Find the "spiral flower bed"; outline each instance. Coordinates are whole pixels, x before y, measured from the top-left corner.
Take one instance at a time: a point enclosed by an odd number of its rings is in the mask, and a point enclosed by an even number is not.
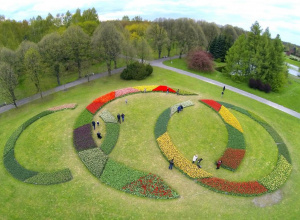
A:
[[[117,98],[123,97],[131,94],[149,92],[164,92],[168,91],[174,93],[175,90],[167,86],[162,85],[156,86],[139,86],[116,90],[99,97],[89,104],[84,111],[80,114],[75,123],[74,132],[74,145],[80,158],[90,172],[104,183],[119,190],[134,194],[134,195],[160,199],[166,199],[177,198],[179,195],[163,182],[161,178],[155,175],[142,172],[128,167],[109,158],[108,154],[110,154],[117,142],[119,134],[120,126],[117,122],[116,118],[108,111],[104,109],[99,115],[105,123],[106,130],[106,134],[101,145],[97,148],[92,136],[91,125],[94,115],[108,103]],[[191,102],[183,102],[182,105],[187,106],[191,105]],[[180,96],[184,92],[190,95],[194,95],[192,93],[181,91]],[[167,113],[170,118],[170,111]],[[150,183],[155,183],[154,185]]]

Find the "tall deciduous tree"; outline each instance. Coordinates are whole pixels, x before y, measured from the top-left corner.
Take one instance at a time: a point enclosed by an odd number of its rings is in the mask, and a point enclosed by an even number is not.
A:
[[[142,61],[140,62],[144,63],[145,59],[151,59],[152,50],[147,41],[145,38],[141,38],[137,40],[136,41],[137,57]]]
[[[28,50],[25,55],[24,61],[27,73],[29,74],[31,80],[34,84],[36,88],[38,93],[40,93],[41,98],[43,97],[42,95],[41,82],[40,77],[42,68],[41,67],[41,56],[38,51],[32,48]]]
[[[197,46],[198,38],[197,32],[195,28],[192,24],[193,21],[190,19],[183,18],[181,19],[177,19],[175,22],[175,31],[176,35],[175,35],[178,46],[179,52],[179,58],[181,58],[182,54],[183,54],[189,51],[193,48]]]
[[[76,63],[78,72],[78,77],[81,78],[82,66],[83,62],[87,61],[89,59],[90,55],[90,39],[88,35],[78,26],[73,25],[68,28],[63,35],[63,40],[65,47],[66,56],[70,59],[74,61]]]
[[[158,51],[158,58],[162,57],[161,56],[162,50],[164,45],[165,45],[167,38],[167,33],[163,27],[158,25],[157,23],[154,23],[150,25],[147,30],[147,35],[150,40],[150,41],[153,45],[153,48]]]
[[[16,52],[17,58],[17,65],[16,72],[20,77],[21,73],[25,72],[24,62],[24,58],[26,53],[30,48],[34,48],[34,49],[38,50],[38,45],[30,41],[26,40],[24,40],[19,46]]]
[[[198,22],[202,28],[203,31],[206,37],[207,41],[207,48],[209,48],[211,43],[215,38],[216,37],[220,34],[220,28],[214,23],[210,23],[203,21],[199,21],[201,22]]]
[[[116,29],[115,25],[111,22],[107,22],[103,23],[96,29],[92,39],[92,44],[96,51],[103,57],[106,62],[107,67],[109,76],[111,75],[111,62],[113,61],[115,64],[115,69],[116,67],[116,61],[121,51],[122,47],[122,36],[120,32]]]
[[[0,91],[4,100],[8,103],[12,103],[17,107],[16,101],[17,99],[15,93],[15,89],[18,84],[18,81],[17,76],[14,72],[13,68],[8,64],[3,62],[1,62],[0,65]]]
[[[59,84],[60,86],[60,66],[62,62],[65,55],[64,54],[64,48],[62,40],[62,37],[57,33],[51,33],[53,34],[46,35],[38,44],[39,49],[43,62],[44,63],[50,68],[56,78],[58,86]]]

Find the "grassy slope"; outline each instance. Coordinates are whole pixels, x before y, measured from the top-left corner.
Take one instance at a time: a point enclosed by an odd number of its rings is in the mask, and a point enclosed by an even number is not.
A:
[[[5,219],[13,219],[17,218],[28,219],[58,219],[143,218],[150,219],[163,218],[167,219],[192,218],[257,219],[274,218],[295,219],[298,214],[298,204],[300,193],[300,183],[299,166],[300,152],[298,135],[300,131],[300,125],[299,120],[279,111],[257,102],[228,91],[222,100],[252,111],[259,115],[275,128],[285,141],[290,151],[293,162],[293,171],[287,183],[281,188],[283,199],[280,203],[270,207],[262,208],[254,206],[251,198],[234,197],[216,193],[201,187],[185,177],[178,170],[169,171],[167,162],[162,156],[155,142],[153,131],[155,122],[159,114],[166,108],[182,100],[205,98],[219,99],[220,88],[203,82],[162,69],[154,68],[153,76],[144,81],[123,82],[118,75],[91,82],[66,91],[57,93],[15,110],[15,109],[0,115],[0,154],[2,155],[5,143],[11,133],[22,123],[33,116],[49,107],[74,102],[79,104],[78,109],[59,112],[38,121],[26,130],[21,136],[17,143],[16,154],[17,159],[29,168],[41,171],[46,170],[54,170],[67,167],[71,169],[74,179],[68,183],[52,186],[34,186],[17,181],[8,174],[1,163],[0,170],[1,187],[0,192],[0,209],[1,217]],[[163,201],[135,197],[113,189],[102,184],[88,172],[77,156],[72,144],[72,128],[75,120],[86,105],[96,98],[113,90],[130,86],[145,84],[165,84],[199,93],[199,97],[178,97],[174,95],[159,94],[155,95],[145,94],[146,99],[141,95],[128,96],[128,105],[125,105],[124,98],[119,99],[106,106],[114,114],[124,112],[126,122],[122,124],[118,144],[112,153],[111,157],[132,167],[158,174],[182,196],[179,200]],[[205,146],[203,154],[200,148],[196,148],[198,153],[204,155],[203,165],[210,169],[209,160],[222,153],[226,142],[226,131],[223,124],[215,113],[203,105],[195,101],[196,106],[185,109],[182,115],[174,115],[169,123],[169,132],[178,146],[183,141],[176,139],[176,126],[184,127],[179,123],[185,123],[196,120],[195,130],[204,122],[209,129],[218,129],[213,131],[204,129],[200,131],[212,141],[203,139],[199,142],[199,146]],[[234,112],[248,134],[245,136],[249,154],[237,172],[244,170],[247,174],[236,177],[231,173],[221,170],[217,174],[221,177],[226,177],[234,179],[253,178],[256,174],[251,171],[259,172],[258,177],[273,167],[275,151],[269,137],[255,122],[239,113]],[[216,145],[216,155],[212,154],[206,144]],[[195,133],[194,129],[188,130],[183,128],[181,136],[185,136],[191,132]],[[198,116],[202,113],[213,119],[207,121]],[[189,159],[194,152],[182,150]],[[191,115],[193,108],[200,113],[195,116]],[[37,128],[38,135],[30,137]],[[190,145],[199,147],[193,140]],[[270,150],[270,155],[263,155]],[[209,125],[210,121],[217,125]],[[26,136],[34,139],[29,141]],[[185,120],[179,120],[181,116]]]
[[[275,92],[277,93],[272,92],[268,94],[260,91],[251,89],[247,84],[243,83],[234,82],[229,78],[225,76],[221,73],[216,71],[212,73],[202,73],[195,71],[189,70],[184,59],[176,59],[171,61],[165,61],[164,64],[187,71],[209,78],[218,81],[222,82],[225,84],[230,85],[248,92],[269,100],[294,110],[300,113],[300,102],[294,100],[299,100],[300,92],[300,78],[293,76],[289,74],[288,84],[283,87],[280,92]],[[221,90],[218,92],[221,93]]]

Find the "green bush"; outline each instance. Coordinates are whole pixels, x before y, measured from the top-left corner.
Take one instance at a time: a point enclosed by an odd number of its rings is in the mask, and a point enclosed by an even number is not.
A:
[[[15,158],[14,151],[14,149],[12,149],[5,155],[4,160],[4,165],[5,167],[12,176],[21,181],[24,181],[29,178],[34,176],[39,173],[37,172],[29,170],[28,170],[21,166]]]
[[[146,65],[142,63],[136,62],[133,63],[128,65],[122,72],[120,76],[122,79],[127,80],[140,80],[144,79],[152,74],[153,70],[152,66],[149,64]]]
[[[167,131],[167,128],[168,122],[170,118],[171,112],[171,108],[169,108],[165,110],[158,118],[156,122],[154,133],[155,133],[155,137],[156,139]]]
[[[25,180],[24,182],[33,184],[44,185],[50,185],[62,183],[72,180],[72,178],[73,178],[70,170],[68,169],[64,169],[59,171],[47,173],[41,172],[34,176]]]
[[[133,169],[130,168],[124,165],[109,158],[106,165],[100,178],[101,181],[106,184],[117,189],[122,190],[122,187],[138,179],[143,176],[147,175],[147,173]]]
[[[92,114],[86,109],[82,112],[81,113],[77,119],[74,126],[74,129],[78,128],[86,124],[91,124],[93,119],[93,114]]]
[[[105,154],[108,155],[113,149],[117,142],[119,134],[120,127],[119,124],[113,123],[106,123],[106,135],[103,142],[100,146],[100,147]]]
[[[80,158],[85,165],[92,174],[98,178],[100,178],[101,175],[105,165],[108,158],[99,148],[93,148],[95,149],[90,149],[82,151],[81,150],[78,154]]]
[[[274,170],[267,176],[262,178],[263,179],[258,180],[258,182],[265,186],[268,190],[273,191],[277,190],[279,188],[285,183],[290,174],[292,170],[292,166],[291,165],[284,157],[285,156],[280,155],[276,166]]]

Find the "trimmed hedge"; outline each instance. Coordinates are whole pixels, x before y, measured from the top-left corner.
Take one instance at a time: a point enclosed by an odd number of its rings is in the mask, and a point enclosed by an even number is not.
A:
[[[86,109],[85,110],[81,112],[81,113],[77,119],[75,123],[74,128],[75,129],[87,124],[91,123],[93,120],[93,114],[91,113]]]
[[[14,149],[12,149],[5,155],[4,160],[4,166],[13,177],[21,181],[24,181],[29,178],[34,176],[39,173],[38,172],[25,169],[24,167],[19,164],[15,157],[14,153]]]
[[[100,178],[101,181],[106,184],[117,189],[122,190],[122,186],[123,187],[144,176],[148,174],[147,173],[130,168],[124,165],[109,158],[104,169],[102,174]]]
[[[33,184],[44,185],[50,185],[62,183],[72,180],[72,178],[73,178],[70,170],[68,169],[65,169],[54,172],[41,172],[34,176],[25,180],[24,182]]]
[[[25,122],[24,122],[22,126],[23,126],[23,130],[24,130],[31,124],[42,117],[43,117],[50,114],[54,113],[54,111],[50,111],[46,110],[48,111],[44,111],[34,116]]]
[[[95,148],[93,149],[85,150],[78,153],[79,156],[82,161],[91,173],[98,178],[100,178],[101,175],[106,163],[108,156],[103,153],[99,148]]]
[[[107,155],[112,151],[116,144],[119,136],[120,127],[119,124],[115,123],[106,123],[106,135],[103,142],[100,146],[101,150]]]
[[[259,182],[267,188],[268,190],[273,191],[274,191],[280,188],[286,181],[290,174],[292,170],[292,167],[290,163],[286,160],[284,156],[280,155],[278,159],[278,160],[277,164],[275,168],[268,176],[264,177],[257,182]]]
[[[171,108],[169,108],[165,110],[158,118],[156,122],[154,133],[155,133],[155,137],[156,139],[165,133],[167,130],[168,121],[169,121],[171,113]]]

